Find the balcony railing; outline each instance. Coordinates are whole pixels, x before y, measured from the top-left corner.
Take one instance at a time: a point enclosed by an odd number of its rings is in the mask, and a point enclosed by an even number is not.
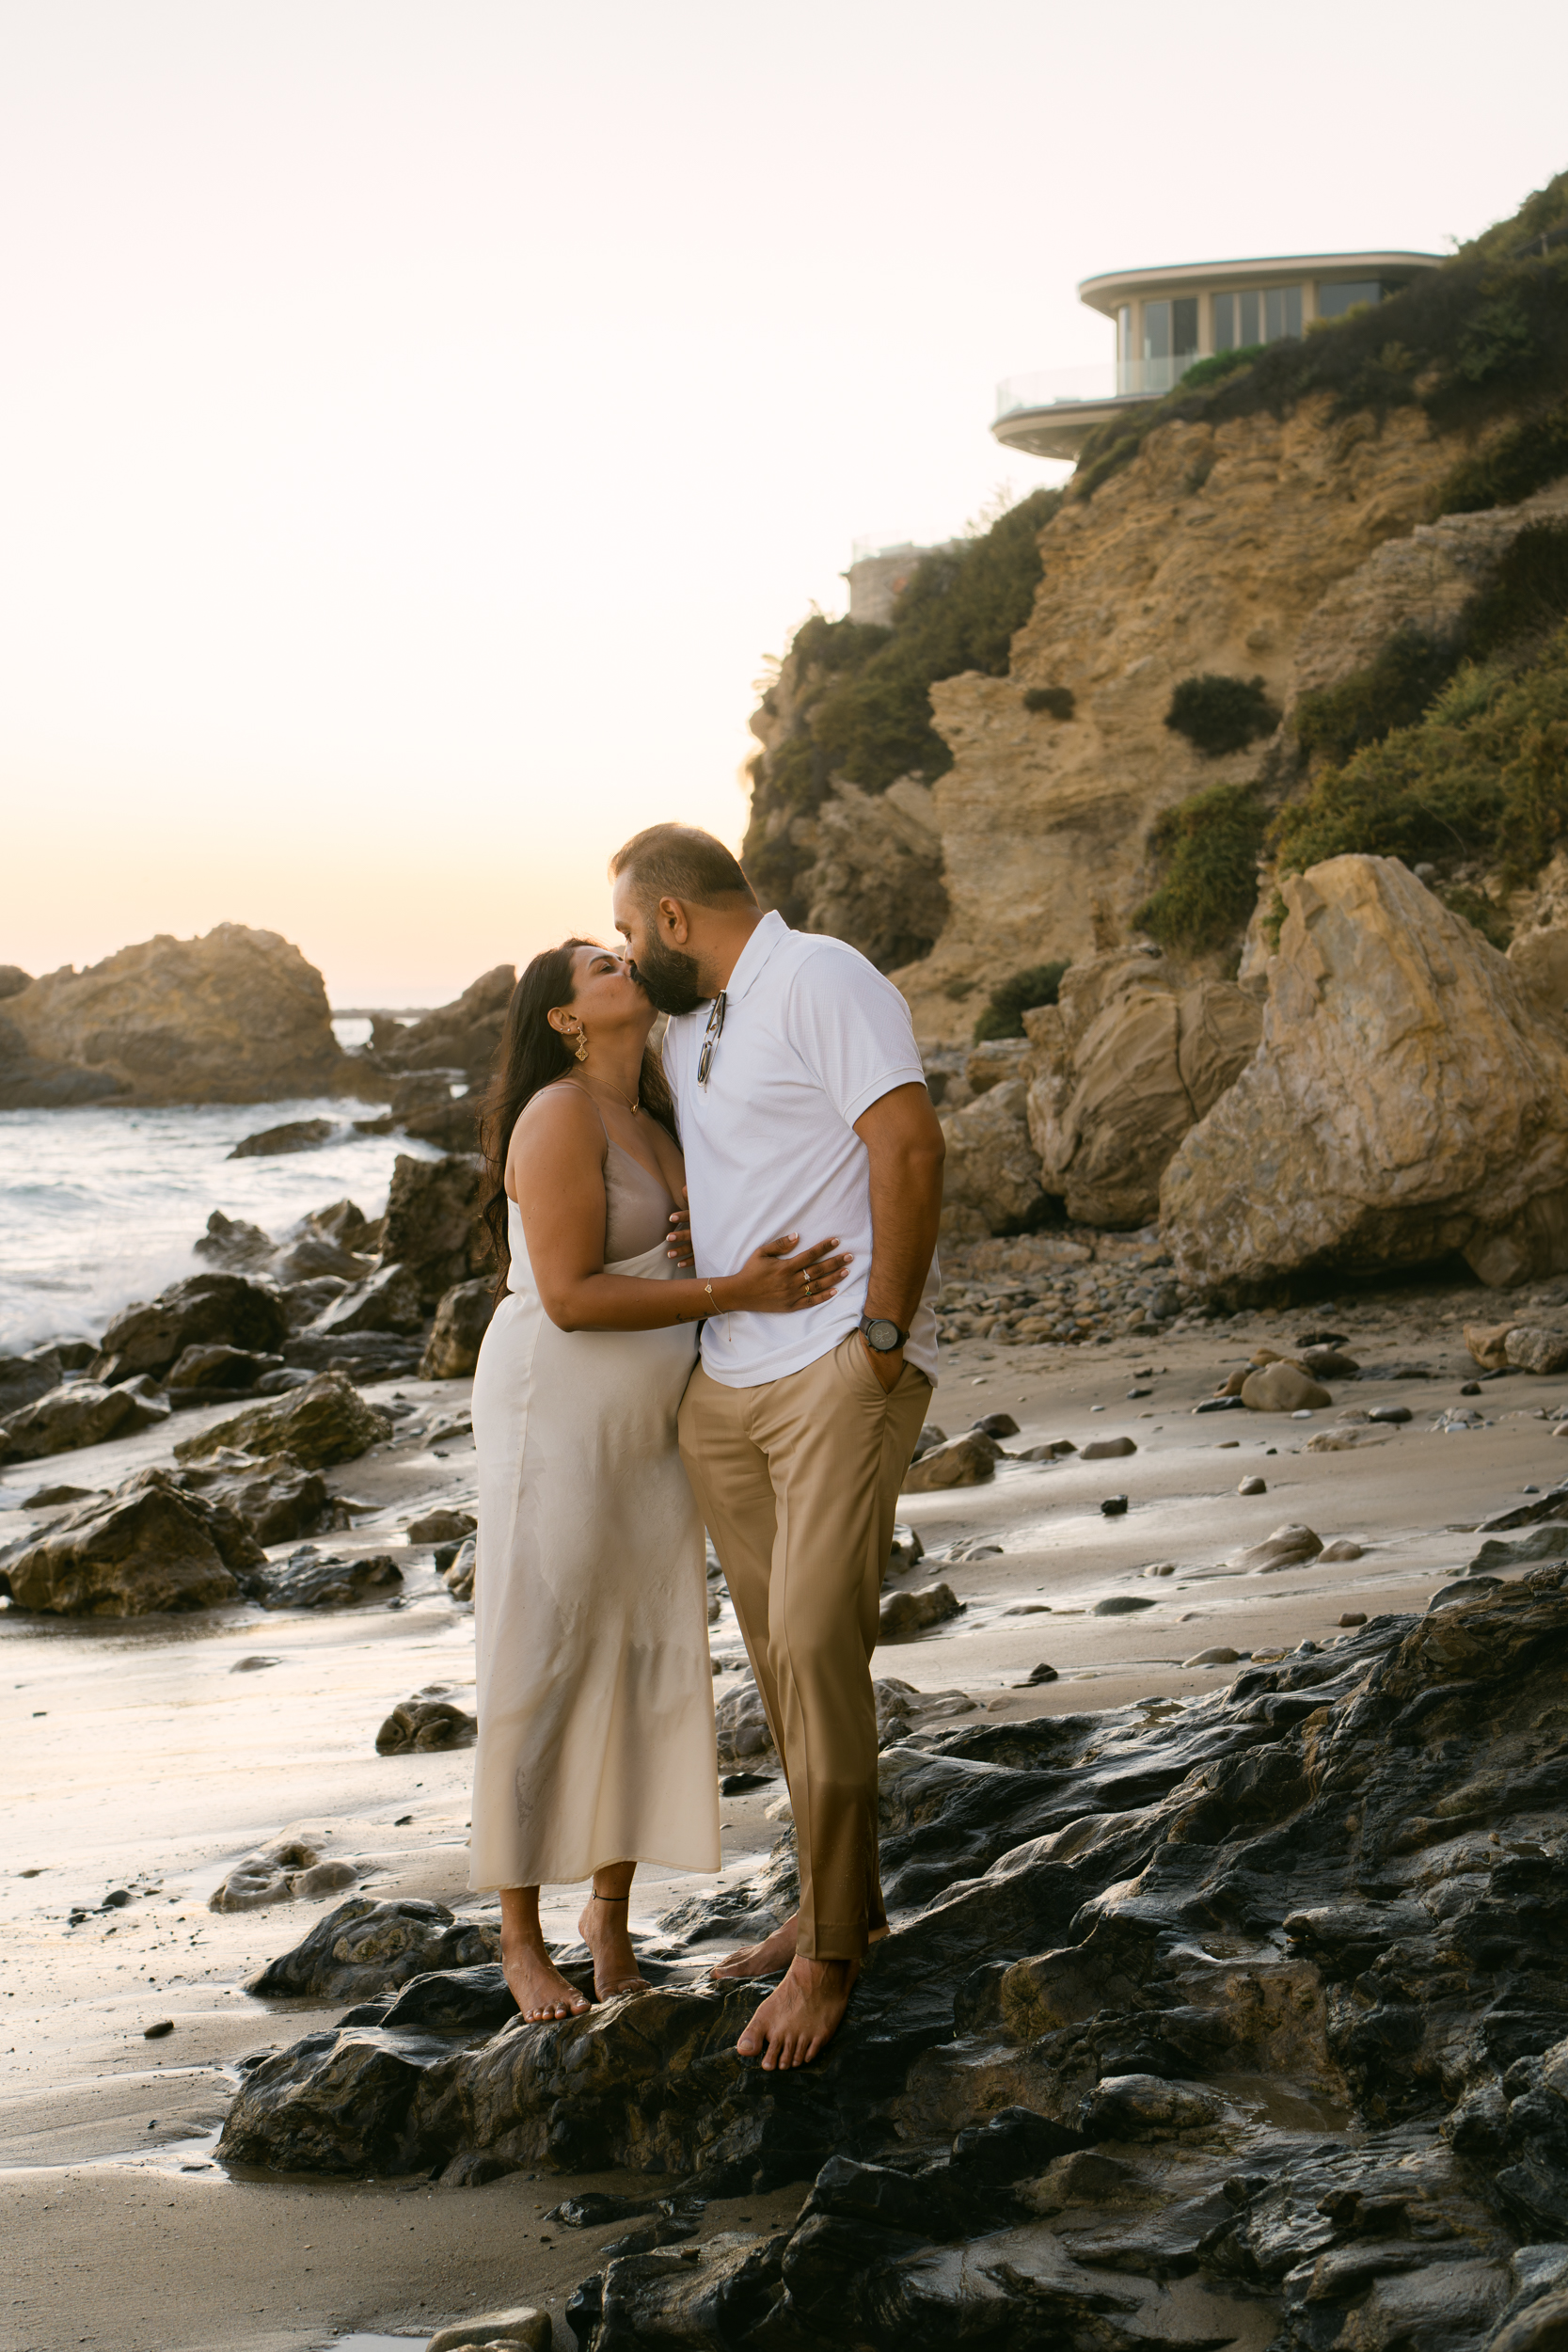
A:
[[[1028,373],[1004,380],[997,388],[997,421],[1016,412],[1068,403],[1100,402],[1119,397],[1159,397],[1173,389],[1199,355],[1190,353],[1176,357],[1166,357]]]

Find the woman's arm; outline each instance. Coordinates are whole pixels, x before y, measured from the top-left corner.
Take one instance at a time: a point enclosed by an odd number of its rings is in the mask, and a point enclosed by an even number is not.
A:
[[[705,1280],[610,1276],[604,1271],[604,1134],[592,1106],[575,1088],[546,1088],[530,1103],[514,1134],[506,1168],[507,1189],[518,1202],[534,1278],[549,1320],[564,1330],[635,1330],[666,1327],[727,1311],[791,1312],[830,1297],[849,1261],[832,1239],[789,1256],[798,1235],[784,1235],[757,1251],[739,1273]]]

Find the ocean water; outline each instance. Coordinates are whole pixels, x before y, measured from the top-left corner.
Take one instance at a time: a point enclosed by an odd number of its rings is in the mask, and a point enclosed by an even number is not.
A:
[[[347,1196],[372,1219],[383,1213],[397,1153],[434,1158],[440,1153],[404,1136],[358,1136],[350,1121],[376,1115],[376,1104],[336,1098],[141,1109],[103,1107],[0,1112],[0,1350],[14,1352],[54,1339],[98,1339],[110,1316],[133,1300],[151,1298],[165,1284],[207,1267],[192,1251],[213,1210],[257,1224],[279,1240],[308,1213]],[[340,1130],[326,1145],[303,1153],[230,1161],[227,1155],[242,1137],[287,1120],[330,1117]],[[357,1044],[370,1024],[345,1021],[337,1025],[344,1045]]]

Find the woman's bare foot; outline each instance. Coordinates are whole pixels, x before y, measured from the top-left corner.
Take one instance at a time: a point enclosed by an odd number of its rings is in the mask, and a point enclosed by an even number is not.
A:
[[[559,1973],[543,1943],[503,1941],[501,1963],[505,1979],[526,2022],[554,2021],[585,2014],[592,2004]]]
[[[742,2057],[760,2058],[763,2071],[790,2069],[809,2064],[829,2042],[842,2021],[860,1968],[859,1961],[816,1960],[797,1954],[779,1986],[761,2002],[736,2046]]]
[[[595,1996],[602,2001],[646,1987],[646,1980],[641,1977],[629,1935],[626,1897],[611,1898],[591,1892],[578,1927],[594,1958]]]
[[[799,1918],[796,1913],[757,1945],[739,1948],[713,1966],[709,1973],[714,1980],[724,1983],[783,1973],[796,1956]],[[885,1926],[870,1931],[868,1942],[875,1943],[885,1938],[890,1930]]]

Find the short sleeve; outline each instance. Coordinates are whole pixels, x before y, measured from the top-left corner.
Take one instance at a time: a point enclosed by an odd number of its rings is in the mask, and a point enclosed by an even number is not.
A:
[[[802,960],[791,985],[785,1025],[788,1040],[848,1126],[883,1095],[906,1084],[926,1082],[907,1002],[898,991],[855,950],[826,946]]]

